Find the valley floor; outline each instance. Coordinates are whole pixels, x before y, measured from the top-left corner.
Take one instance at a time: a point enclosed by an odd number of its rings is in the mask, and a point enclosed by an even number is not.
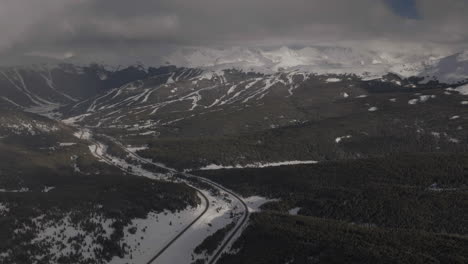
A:
[[[142,261],[150,263],[189,263],[199,260],[205,260],[212,264],[224,250],[228,250],[234,238],[238,237],[245,226],[248,216],[244,206],[249,206],[249,211],[258,210],[259,206],[266,201],[260,197],[253,197],[245,200],[248,202],[244,205],[243,199],[218,185],[206,180],[195,178],[195,182],[191,183],[193,175],[182,173],[183,177],[174,178],[175,171],[170,169],[169,174],[154,173],[143,168],[141,163],[147,163],[167,169],[164,165],[151,162],[136,155],[132,149],[123,148],[127,153],[130,160],[141,162],[137,165],[110,155],[106,150],[107,146],[102,143],[93,140],[89,150],[98,158],[107,163],[128,171],[137,176],[169,181],[186,182],[199,192],[203,202],[203,206],[176,214],[166,213],[156,215],[150,214],[146,220],[132,220],[136,222],[143,221],[147,226],[145,233],[147,237],[139,241],[135,239],[139,233],[131,234],[126,233],[123,243],[129,244],[133,251],[124,258],[115,258],[109,263],[142,263]],[[237,229],[230,230],[217,242],[216,251],[209,253],[203,250],[197,254],[193,252],[204,240],[232,223]],[[166,223],[170,223],[168,229]]]

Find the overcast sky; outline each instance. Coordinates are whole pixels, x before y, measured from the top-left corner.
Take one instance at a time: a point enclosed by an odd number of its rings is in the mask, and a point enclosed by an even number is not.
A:
[[[287,45],[297,47],[311,45],[353,45],[400,49],[407,46],[441,49],[466,49],[468,42],[468,0],[131,0],[0,0],[0,56],[15,54],[30,54],[57,57],[102,55],[103,59],[107,56],[155,56],[175,47],[197,46],[208,47],[246,46],[251,47],[271,47]]]

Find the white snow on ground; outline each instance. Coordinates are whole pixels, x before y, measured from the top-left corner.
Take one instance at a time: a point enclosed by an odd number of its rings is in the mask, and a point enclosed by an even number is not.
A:
[[[431,135],[435,137],[436,138],[440,138],[441,134],[438,132],[431,132]]]
[[[5,203],[0,203],[0,216],[2,216],[9,212],[9,209],[7,204]]]
[[[47,117],[51,119],[55,119],[61,116],[60,115],[60,114],[53,111],[57,109],[62,105],[59,104],[49,103],[47,104],[43,104],[36,106],[30,107],[25,109],[26,112],[34,113],[40,115]]]
[[[204,73],[197,77],[198,80],[202,80],[206,79],[207,80],[211,80],[216,76],[218,75],[213,71],[205,71]]]
[[[461,101],[460,103],[463,105],[468,105],[468,101]]]
[[[147,263],[152,257],[181,231],[203,212],[206,205],[204,200],[201,196],[202,204],[195,208],[190,208],[179,212],[173,213],[167,211],[159,214],[153,213],[149,213],[146,219],[134,219],[129,225],[124,228],[124,241],[132,252],[122,258],[114,257],[108,264],[134,264]],[[132,228],[137,230],[132,234],[131,230]]]
[[[108,156],[108,158],[112,158],[111,159],[110,163],[119,167],[123,169],[127,169],[128,170],[134,175],[149,178],[155,180],[164,180],[166,176],[162,174],[158,174],[150,172],[142,168],[141,166],[137,165],[130,164],[123,160],[115,157],[112,157]],[[104,153],[104,151],[100,150],[98,151]]]
[[[45,220],[45,215],[32,219],[35,224],[40,229],[35,238],[30,243],[35,244],[50,243],[50,247],[47,248],[54,264],[62,256],[66,256],[75,252],[77,247],[81,249],[80,255],[82,259],[87,260],[97,259],[94,250],[101,250],[101,246],[96,243],[96,234],[91,234],[78,224],[72,221],[70,215],[67,215],[58,221],[54,220]],[[99,225],[103,232],[103,236],[109,238],[113,231],[112,224],[114,220],[108,219],[103,219],[101,216],[95,215],[91,218],[92,222]],[[82,243],[72,239],[78,236],[84,236]],[[21,232],[21,230],[15,230],[15,232]],[[38,257],[39,262],[42,257]]]
[[[11,119],[0,116],[0,123],[2,127],[11,130],[11,132],[15,134],[19,134],[38,135],[44,133],[49,133],[54,132],[60,129],[55,125],[40,121],[36,120],[25,120],[17,118],[18,119]]]
[[[21,108],[23,107],[13,101],[6,97],[3,96],[1,97],[0,98],[13,105],[17,107]]]
[[[340,143],[343,139],[348,139],[352,137],[351,135],[345,135],[347,136],[337,137],[335,140],[336,143]]]
[[[436,98],[436,95],[420,95],[419,98],[414,99],[410,99],[407,104],[414,105],[418,103],[422,103],[426,102],[430,99],[432,99]]]
[[[431,191],[440,192],[447,191],[451,191],[460,190],[457,188],[445,188],[441,187],[436,183],[434,183],[428,187],[427,190]]]
[[[134,147],[130,146],[127,146],[127,149],[132,152],[134,153],[138,151],[145,150],[149,149],[148,148],[148,146],[135,147],[134,145]]]
[[[50,88],[56,93],[74,102],[80,101],[79,100],[61,91],[55,87],[55,85],[54,81],[52,77],[52,73],[50,69],[51,68],[47,69],[46,68],[46,73],[42,73],[40,74],[46,82],[49,87]]]
[[[90,151],[92,155],[102,162],[106,163],[110,165],[116,166],[134,175],[144,177],[155,180],[163,180],[167,177],[163,174],[156,174],[144,169],[139,165],[131,164],[122,159],[108,155],[106,152],[107,146],[100,143],[95,143],[97,144],[92,144],[88,146]]]
[[[443,138],[447,140],[452,143],[460,143],[460,140],[456,138],[454,138],[449,135],[445,132],[436,132],[434,131],[430,133],[434,138],[439,139]]]
[[[104,153],[103,152],[101,145],[97,144],[92,144],[94,145],[89,145],[88,147],[92,155],[102,162],[107,162],[100,156]]]
[[[73,135],[78,138],[80,139],[87,140],[91,139],[92,136],[89,130],[87,129],[80,129],[79,131],[74,133]]]
[[[458,87],[455,89],[453,89],[463,95],[468,95],[468,84],[466,85],[465,85]]]
[[[139,135],[146,136],[151,135],[155,135],[159,133],[156,131],[146,131],[148,132],[139,133]]]
[[[345,98],[348,98],[349,96],[349,94],[345,92],[343,94],[342,92],[342,96]]]
[[[65,147],[76,145],[76,143],[72,142],[63,142],[58,144],[60,145],[58,146]]]
[[[425,102],[432,98],[436,98],[436,96],[434,95],[421,95],[419,99],[420,102]]]
[[[70,157],[70,159],[72,162],[72,167],[74,170],[74,172],[81,172],[81,171],[78,166],[77,162],[78,156],[74,155]]]
[[[327,83],[341,82],[342,80],[338,78],[329,78],[325,80]]]
[[[71,117],[67,119],[61,120],[63,123],[70,125],[72,125],[83,120],[86,117],[92,115],[88,113],[86,114],[84,114],[73,117]]]
[[[366,98],[369,96],[367,95],[358,95],[360,96],[356,96],[356,98]]]
[[[166,250],[154,263],[172,264],[173,263],[192,263],[193,251],[205,238],[234,221],[238,222],[242,218],[243,208],[241,203],[231,195],[219,189],[220,193],[214,196],[208,191],[202,191],[208,198],[210,206],[205,214],[192,226],[183,234],[183,238],[179,239]],[[111,156],[106,153],[106,146],[97,142],[90,146],[90,151],[103,161],[117,166],[124,169],[131,168],[131,173],[138,176],[146,177],[152,179],[168,179],[167,175],[152,173],[138,166],[130,164],[125,161]],[[142,252],[137,250],[132,252],[132,259],[143,259],[150,255],[149,251]],[[135,237],[129,235],[127,239],[129,243],[138,243],[142,244],[142,241],[135,242]],[[152,251],[153,255],[160,249],[155,247],[150,240],[147,245],[153,247],[154,251]],[[158,227],[148,227],[148,230],[153,229],[157,230],[158,234],[162,232]],[[175,237],[182,228],[173,231],[171,236]],[[116,264],[128,263],[128,261],[122,261],[114,259]],[[178,218],[172,217],[174,226],[177,222]],[[161,224],[153,221],[152,224],[161,227]],[[171,239],[167,237],[161,242],[167,242]],[[206,256],[195,256],[204,258]],[[161,243],[162,247],[166,243]],[[133,263],[143,263],[141,261]],[[124,257],[128,260],[129,256]]]
[[[197,170],[210,170],[229,169],[234,169],[255,168],[263,168],[270,167],[285,166],[290,165],[311,164],[316,164],[319,162],[317,161],[283,161],[285,162],[264,163],[256,163],[244,165],[226,166],[214,164],[208,165]]]
[[[266,203],[271,202],[278,201],[278,199],[269,199],[264,197],[258,196],[250,196],[252,197],[244,198],[244,201],[247,205],[249,209],[249,212],[253,213],[254,212],[258,212],[260,211],[260,207]]]
[[[24,187],[20,189],[9,190],[5,189],[0,189],[0,194],[1,192],[8,193],[20,193],[29,192],[29,188],[24,188]]]
[[[292,215],[298,215],[299,210],[300,212],[301,207],[295,207],[297,208],[293,208],[288,211],[289,214]]]
[[[42,192],[47,193],[53,190],[54,189],[56,188],[52,186],[45,186],[43,190],[42,191]]]
[[[374,112],[378,110],[378,108],[376,107],[371,107],[367,110],[370,112]]]
[[[263,197],[257,196],[251,196],[253,197],[243,198],[244,201],[247,205],[250,213],[253,212],[259,212],[262,205],[268,202],[272,202],[280,200],[278,199],[268,199]],[[234,235],[232,240],[228,243],[226,248],[225,253],[231,254],[235,254],[239,251],[235,249],[232,249],[232,245],[237,241],[242,234],[245,229],[248,225],[244,225],[238,233]]]
[[[192,254],[196,258],[203,258],[206,256],[196,256],[193,252],[196,247],[203,242],[204,239],[218,230],[235,221],[239,221],[242,215],[242,204],[223,191],[221,192],[221,196],[215,197],[209,193],[204,191],[202,192],[208,197],[210,206],[206,214],[198,221],[184,234],[182,238],[178,240],[153,263],[155,264],[192,263]],[[219,199],[225,195],[227,199]]]
[[[228,96],[229,95],[234,92],[235,92],[236,89],[238,85],[234,85],[230,88],[229,89],[227,92]]]
[[[450,121],[451,120],[459,119],[461,117],[457,115],[453,115],[455,116],[450,117]]]
[[[97,74],[100,80],[104,81],[108,79],[108,75],[106,73],[100,72]]]
[[[174,74],[172,74],[168,79],[166,83],[167,84],[171,84],[175,83],[175,82],[173,78]]]
[[[396,98],[392,98],[388,100],[391,102],[397,102],[397,99]]]

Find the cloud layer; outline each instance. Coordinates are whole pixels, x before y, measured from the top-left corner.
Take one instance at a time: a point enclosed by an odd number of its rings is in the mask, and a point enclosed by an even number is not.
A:
[[[72,55],[94,57],[99,54],[102,58],[117,56],[156,56],[172,48],[190,46],[216,47],[235,46],[253,46],[274,47],[278,46],[337,45],[370,46],[385,49],[400,49],[404,47],[435,49],[465,49],[468,44],[468,6],[464,0],[409,0],[417,12],[417,20],[404,15],[405,1],[398,0],[288,0],[141,0],[137,1],[117,0],[4,0],[0,2],[0,54],[41,54],[58,58],[65,58]],[[397,1],[402,13],[391,4]]]

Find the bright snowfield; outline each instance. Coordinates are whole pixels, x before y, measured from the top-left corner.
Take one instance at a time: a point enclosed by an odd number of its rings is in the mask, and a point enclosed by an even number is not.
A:
[[[123,258],[114,257],[109,263],[114,264],[133,264],[146,263],[161,249],[179,232],[180,232],[188,225],[199,215],[202,214],[206,205],[204,199],[201,197],[203,203],[196,208],[190,208],[180,212],[173,214],[170,212],[166,212],[158,214],[154,213],[150,213],[146,219],[134,219],[130,225],[124,229],[125,235],[124,242],[132,249],[131,253]],[[135,227],[137,228],[135,233],[133,235],[129,230]],[[163,262],[154,262],[158,264]],[[179,262],[182,263],[190,263],[188,262]]]
[[[194,249],[207,237],[233,222],[240,226],[244,211],[242,203],[230,194],[218,188],[219,193],[215,195],[209,191],[199,190],[208,198],[209,207],[205,214],[193,225],[174,243],[152,263],[170,264],[175,263],[190,263],[195,259],[211,260],[211,256],[193,254]],[[109,264],[132,264],[145,263],[158,253],[161,249],[192,221],[203,212],[205,204],[201,206],[183,211],[176,214],[149,214],[148,219],[136,219],[125,229],[125,242],[134,250],[123,258],[114,258]],[[125,169],[131,166],[133,174],[154,179],[168,180],[167,175],[153,173],[135,165],[130,164],[123,160],[111,156],[106,153],[106,146],[98,142],[94,142],[89,148],[92,154],[102,161]],[[249,212],[258,211],[260,206],[269,200],[256,196],[245,199]],[[89,130],[82,130],[75,135],[81,139],[84,133],[88,139],[93,138]],[[134,226],[138,227],[137,232],[132,235],[129,230]],[[134,147],[130,151],[135,151],[142,148]],[[232,245],[232,240],[226,250]],[[234,229],[224,238],[226,239]],[[236,237],[240,236],[239,232]]]
[[[157,264],[162,263],[166,264],[179,263],[190,263],[195,259],[203,258],[212,259],[210,257],[202,255],[198,256],[193,253],[194,249],[208,236],[220,229],[226,226],[234,221],[239,222],[243,212],[242,204],[236,200],[234,200],[232,196],[224,192],[223,192],[218,196],[209,195],[209,193],[204,191],[204,194],[207,195],[210,203],[210,207],[206,214],[196,223],[178,240],[156,260],[152,263]],[[227,199],[221,199],[224,195]]]
[[[454,90],[456,91],[463,95],[468,95],[468,84],[466,85],[464,85],[457,88]]]
[[[291,215],[298,215],[298,213],[301,209],[300,207],[296,207],[291,209],[287,212]]]
[[[191,208],[172,214],[171,212],[153,213],[149,213],[146,219],[134,219],[124,230],[125,237],[123,242],[127,244],[126,248],[130,252],[123,258],[114,257],[109,263],[114,264],[133,264],[147,263],[159,249],[166,245],[174,236],[188,225],[196,217],[202,213],[206,205],[204,201],[202,204],[195,208]],[[89,219],[92,223],[97,224],[104,233],[90,233],[83,229],[82,225],[73,223],[69,215],[66,215],[61,219],[57,221],[47,220],[42,216],[32,219],[38,231],[34,238],[31,242],[36,245],[47,244],[54,245],[48,249],[48,255],[51,256],[53,261],[57,261],[62,256],[67,256],[71,253],[76,252],[76,245],[80,250],[82,260],[92,260],[96,259],[95,250],[99,250],[102,247],[96,243],[97,236],[102,234],[105,237],[109,239],[114,230],[112,226],[114,219],[105,219],[101,216],[96,214]],[[7,206],[0,204],[0,216],[9,210]],[[74,240],[78,234],[84,237],[82,243]],[[200,231],[200,240],[202,240],[204,233]],[[15,232],[23,232],[23,230],[19,229]],[[37,256],[39,262],[42,256]],[[10,254],[7,250],[4,254]],[[179,262],[182,263],[191,263],[189,262]],[[198,239],[193,242],[197,243]],[[131,232],[132,228],[135,232]]]
[[[343,139],[349,139],[353,137],[351,135],[347,135],[345,136],[337,137],[335,140],[335,141],[337,144],[343,141]]]
[[[423,77],[427,80],[431,80],[434,76],[442,82],[453,83],[468,79],[468,51],[455,54],[413,54],[409,56],[401,52],[393,52],[340,47],[307,47],[300,49],[293,49],[286,47],[270,50],[235,47],[224,49],[196,48],[179,50],[165,57],[163,61],[167,61],[177,66],[198,67],[213,70],[217,70],[230,68],[267,73],[271,73],[282,70],[293,70],[297,69],[307,72],[321,74],[334,74],[353,73],[368,78],[378,78],[390,72],[404,77],[415,76]]]
[[[329,78],[327,79],[326,80],[327,83],[341,82],[342,80],[338,78]]]
[[[268,199],[264,197],[258,196],[250,196],[252,197],[245,198],[244,201],[247,204],[249,212],[253,213],[254,212],[259,212],[262,205],[268,202],[278,201],[278,199]]]
[[[426,102],[430,99],[433,99],[437,97],[434,95],[418,95],[417,94],[418,98],[408,100],[408,104],[413,105],[420,103],[424,103]]]

